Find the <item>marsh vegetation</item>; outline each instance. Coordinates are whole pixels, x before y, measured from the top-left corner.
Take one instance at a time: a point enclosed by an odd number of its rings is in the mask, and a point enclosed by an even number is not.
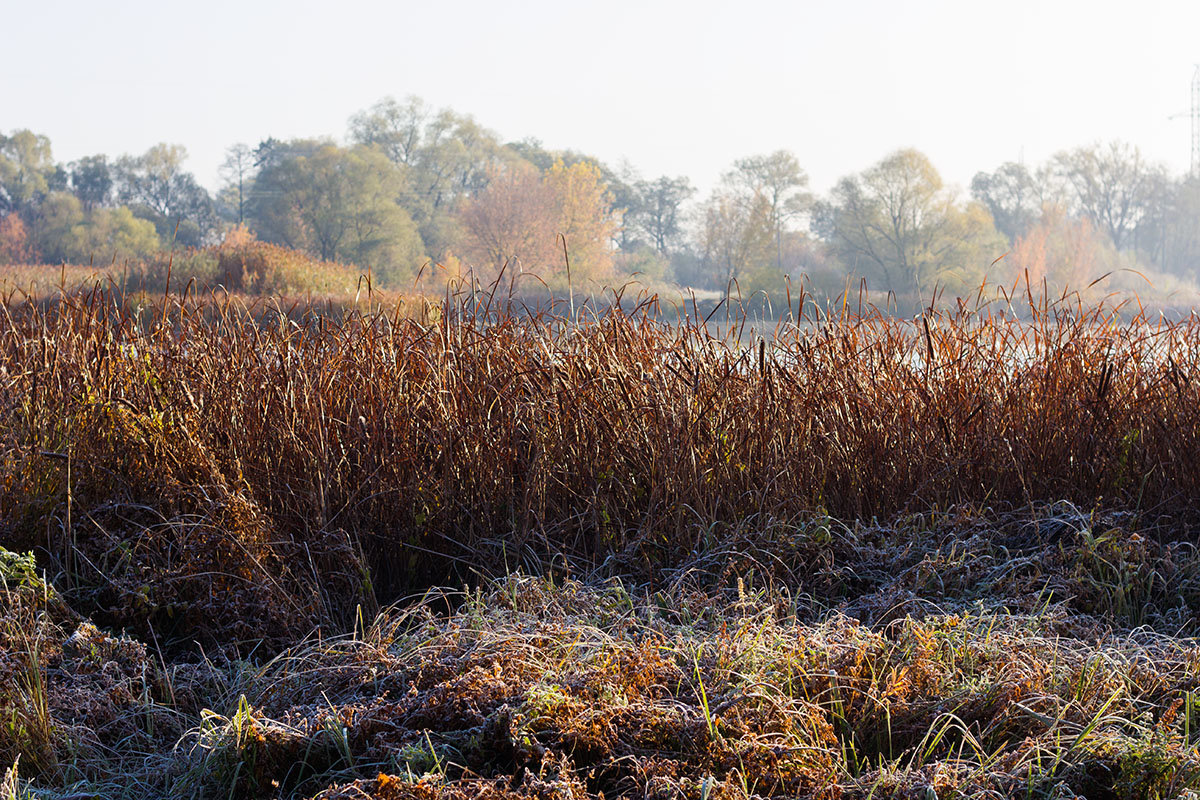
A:
[[[132,294],[113,281],[67,291],[9,295],[0,324],[0,697],[5,797],[754,797],[1176,797],[1199,785],[1196,504],[1200,480],[1200,321],[1150,317],[1135,306],[1003,292],[906,320],[851,301],[820,307],[801,291],[790,299],[791,317],[754,335],[649,295],[569,313],[466,287],[435,303],[374,294],[354,302],[267,302],[219,290]]]

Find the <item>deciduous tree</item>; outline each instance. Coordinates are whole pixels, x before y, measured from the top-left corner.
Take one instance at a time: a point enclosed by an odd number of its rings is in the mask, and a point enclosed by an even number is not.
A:
[[[1027,280],[1036,287],[1045,281],[1054,290],[1082,291],[1099,277],[1118,268],[1118,256],[1108,235],[1096,228],[1089,218],[1073,216],[1062,206],[1050,206],[1027,232],[1019,237],[1003,263],[1007,279]]]
[[[340,260],[375,269],[385,281],[399,282],[412,276],[422,257],[423,247],[415,223],[398,201],[404,192],[404,176],[380,151],[363,145],[344,149],[330,142],[300,140],[276,146],[255,180],[254,200],[250,205],[252,224],[262,239],[300,249],[325,260]]]
[[[814,229],[826,239],[849,270],[866,276],[882,289],[911,296],[915,302],[924,303],[936,285],[967,289],[980,277],[988,264],[1006,249],[985,208],[976,203],[960,208],[927,158],[916,150],[899,150],[859,175],[845,178],[834,188],[830,201],[820,204],[814,216]]]
[[[8,213],[0,218],[0,264],[29,264],[35,262],[36,256],[25,225],[20,216],[15,213]]]
[[[1007,162],[991,173],[980,172],[975,175],[971,183],[971,195],[989,210],[996,227],[1011,243],[1036,223],[1041,213],[1041,198],[1032,175],[1024,165],[1016,162]]]
[[[350,130],[352,139],[359,143],[377,147],[394,163],[415,166],[425,141],[425,127],[433,111],[421,98],[410,94],[402,102],[388,96],[368,109],[357,113],[350,118]]]
[[[111,167],[106,156],[101,154],[82,158],[72,163],[69,169],[71,190],[80,201],[86,212],[108,204],[111,198],[114,181]]]
[[[72,246],[74,228],[84,222],[85,216],[79,199],[69,192],[53,192],[46,196],[36,208],[28,214],[30,235],[34,246],[44,262],[51,264],[65,263],[74,260],[78,255]]]
[[[104,264],[138,260],[150,256],[159,248],[160,244],[154,225],[147,220],[136,217],[129,208],[123,206],[115,208],[100,208],[93,211],[72,228],[65,244],[67,260],[82,263]]]
[[[51,184],[56,168],[52,157],[50,141],[46,136],[35,134],[27,129],[14,131],[10,136],[0,135],[0,212],[28,211],[45,195],[51,190]]]
[[[470,117],[447,110],[435,111],[419,98],[411,96],[402,101],[387,98],[368,109],[353,116],[350,121],[351,141],[379,150],[405,174],[405,192],[400,202],[417,223],[421,236],[430,252],[439,258],[456,245],[459,234],[456,216],[459,204],[467,197],[483,188],[496,166],[515,157],[501,146],[497,137]]]
[[[771,221],[769,202],[764,195],[753,195],[750,202],[728,190],[718,189],[702,207],[701,248],[704,260],[715,280],[715,284],[725,290],[730,284],[771,265],[774,257],[774,231]]]
[[[775,266],[782,269],[783,235],[788,222],[806,212],[811,206],[813,197],[806,190],[809,178],[793,154],[784,149],[770,154],[750,157],[736,161],[733,170],[726,174],[723,181],[736,191],[742,202],[750,206],[765,205],[770,226],[775,239]]]
[[[138,216],[151,221],[163,241],[174,241],[187,246],[198,246],[209,242],[216,232],[215,208],[207,192],[183,166],[187,153],[183,146],[164,144],[157,144],[139,157],[124,156],[117,161],[116,170],[119,200],[130,207]]]
[[[527,162],[519,162],[500,168],[495,168],[484,189],[468,199],[463,205],[461,219],[465,234],[465,254],[470,262],[486,275],[496,276],[507,264],[513,272],[531,272],[545,279],[552,268],[560,259],[555,244],[557,215],[556,198],[535,167]]]
[[[1138,223],[1150,208],[1156,187],[1164,171],[1160,166],[1147,162],[1136,147],[1120,142],[1113,142],[1104,146],[1096,145],[1060,153],[1054,157],[1055,168],[1072,189],[1074,201],[1079,211],[1089,217],[1097,227],[1106,232],[1118,250],[1134,244],[1131,237]]]
[[[687,178],[662,176],[653,181],[639,181],[636,185],[637,206],[626,219],[644,232],[654,249],[661,255],[667,256],[678,241],[682,231],[682,205],[696,192]]]
[[[255,157],[254,150],[244,143],[238,143],[227,148],[225,156],[220,168],[220,175],[225,181],[225,189],[230,199],[230,215],[237,225],[243,225],[245,221],[248,194],[252,186],[255,169]]]
[[[608,192],[599,167],[591,162],[580,162],[567,166],[560,159],[545,173],[544,182],[553,199],[556,218],[556,233],[565,236],[573,279],[602,281],[612,276],[612,242],[617,226],[612,214],[612,199]]]

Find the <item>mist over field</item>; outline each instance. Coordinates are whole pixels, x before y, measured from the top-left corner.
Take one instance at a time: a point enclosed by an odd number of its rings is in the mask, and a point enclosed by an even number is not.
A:
[[[467,274],[487,286],[503,273],[559,297],[566,288],[592,295],[632,281],[652,292],[757,296],[782,309],[790,283],[832,299],[863,281],[878,304],[911,314],[941,296],[965,296],[981,286],[1045,285],[1047,292],[1132,293],[1157,306],[1186,310],[1197,300],[1200,102],[1188,31],[1200,23],[1200,12],[1168,3],[1145,3],[1137,15],[1110,13],[1086,5],[1013,3],[1000,15],[939,2],[849,10],[750,3],[738,11],[703,2],[683,12],[672,4],[531,4],[519,15],[476,4],[466,12],[354,2],[332,15],[303,2],[284,15],[259,2],[235,8],[219,1],[203,16],[133,2],[103,14],[87,8],[59,20],[32,6],[10,13],[14,60],[36,61],[37,31],[56,24],[65,57],[0,89],[0,264],[107,265],[142,262],[162,251],[218,246],[234,228],[322,261],[342,263],[386,288],[432,291]],[[149,43],[168,41],[184,51],[220,41],[236,58],[164,60]]]

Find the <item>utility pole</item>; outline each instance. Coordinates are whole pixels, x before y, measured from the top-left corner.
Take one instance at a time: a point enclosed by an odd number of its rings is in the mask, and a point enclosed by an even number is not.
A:
[[[1171,115],[1168,119],[1173,120],[1178,119],[1186,115],[1190,118],[1191,128],[1191,141],[1189,177],[1200,178],[1200,64],[1196,64],[1191,83],[1191,103],[1189,112],[1183,112]]]
[[[1190,112],[1191,122],[1191,149],[1190,172],[1192,177],[1200,177],[1200,63],[1195,68],[1191,84],[1191,108]]]

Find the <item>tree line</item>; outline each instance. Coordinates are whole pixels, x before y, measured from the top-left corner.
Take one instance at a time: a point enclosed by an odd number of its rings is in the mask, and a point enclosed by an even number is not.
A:
[[[611,166],[576,150],[549,150],[535,139],[506,142],[465,114],[432,108],[417,97],[384,100],[350,118],[345,138],[269,140],[227,148],[220,190],[211,195],[185,167],[186,151],[179,145],[159,144],[140,155],[95,155],[64,164],[54,160],[48,138],[23,129],[0,135],[0,263],[93,263],[145,258],[165,248],[215,245],[235,226],[261,239],[372,271],[383,284],[401,285],[432,271],[453,277],[469,270],[486,281],[502,276],[559,291],[568,284],[611,284],[634,278],[703,288],[779,294],[790,278],[833,294],[859,279],[910,304],[925,303],[935,292],[968,293],[987,276],[1002,280],[1016,276],[1079,288],[1104,273],[1135,270],[1168,287],[1195,285],[1200,267],[1200,178],[1172,176],[1127,143],[1098,144],[1061,152],[1039,166],[1013,162],[975,175],[966,194],[946,185],[928,158],[914,149],[900,149],[816,197],[798,157],[785,150],[736,160],[706,198],[683,176],[644,177],[628,164]]]

